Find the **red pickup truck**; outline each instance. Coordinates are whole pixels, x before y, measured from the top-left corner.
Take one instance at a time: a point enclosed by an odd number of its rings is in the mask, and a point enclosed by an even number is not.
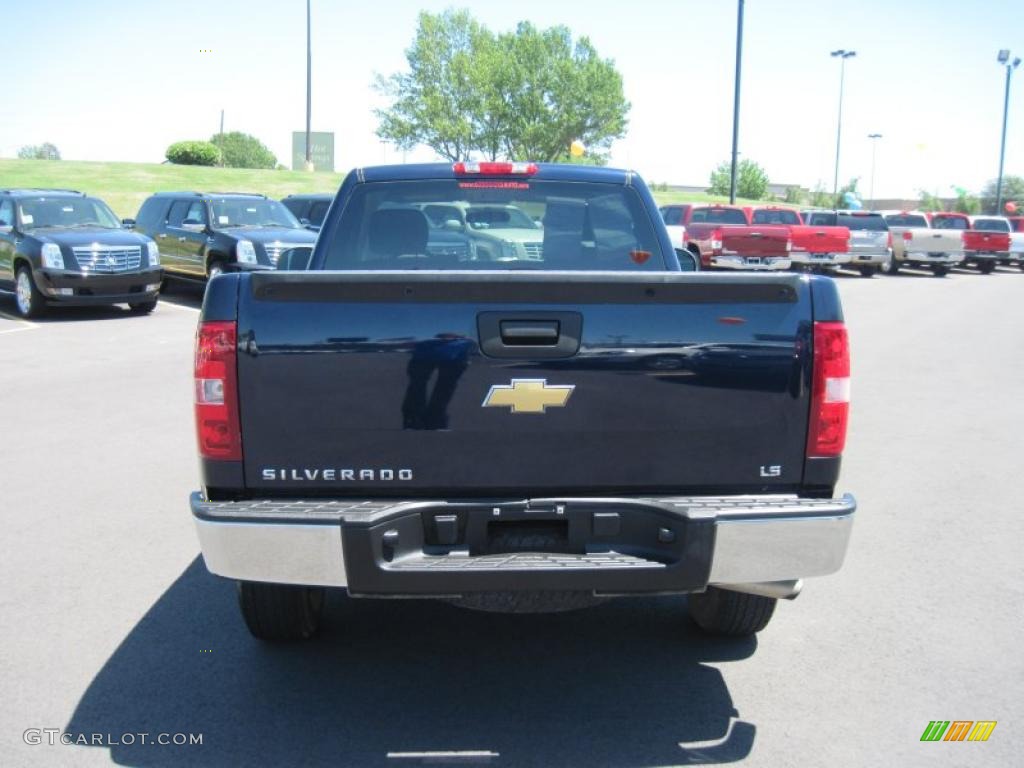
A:
[[[821,268],[833,269],[839,265],[849,263],[851,259],[849,251],[850,230],[844,226],[806,225],[799,212],[792,209],[772,206],[750,208],[751,223],[755,225],[774,225],[785,226],[789,229],[791,240],[791,250],[790,257],[793,266],[802,270]]]
[[[792,242],[789,228],[784,226],[752,226],[749,212],[740,207],[720,205],[693,206],[686,211],[684,221],[688,249],[699,257],[704,268],[718,268],[740,270],[776,271],[789,269],[791,262],[790,254]]]
[[[975,227],[973,217],[959,213],[933,213],[931,220],[933,229],[952,229],[962,231],[963,236],[964,254],[963,266],[975,265],[982,274],[988,274],[994,271],[999,261],[1010,258],[1010,234],[1005,232],[981,230]]]

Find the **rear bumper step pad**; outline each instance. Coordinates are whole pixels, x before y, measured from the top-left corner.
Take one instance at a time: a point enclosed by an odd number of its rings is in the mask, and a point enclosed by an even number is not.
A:
[[[693,592],[709,586],[787,580],[833,573],[842,565],[856,506],[853,498],[807,499],[787,496],[579,498],[484,501],[388,500],[269,500],[226,502],[204,501],[197,492],[190,500],[206,565],[212,573],[243,580],[347,587],[354,596],[455,596],[469,592],[523,590],[585,590],[603,594]],[[513,540],[515,551],[493,551]],[[537,529],[540,535],[519,534]]]

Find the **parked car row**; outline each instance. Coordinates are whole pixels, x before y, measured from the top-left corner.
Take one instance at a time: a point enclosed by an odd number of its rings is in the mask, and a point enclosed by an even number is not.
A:
[[[830,270],[847,265],[869,278],[880,272],[896,274],[904,265],[931,269],[936,276],[945,276],[953,266],[971,266],[986,274],[992,272],[998,263],[1024,265],[1024,217],[972,216],[956,213],[927,213],[915,211],[800,210],[778,207],[744,207],[721,205],[673,204],[659,208],[675,248],[692,252],[706,269],[773,270]]]
[[[292,253],[307,258],[333,201],[332,194],[290,195],[279,201],[254,193],[157,192],[144,201],[135,219],[119,220],[102,200],[71,189],[0,189],[0,287],[14,291],[18,313],[26,317],[39,316],[51,305],[127,304],[136,313],[148,313],[155,307],[161,284],[169,277],[204,281],[224,272],[295,268]],[[1024,218],[910,211],[798,210],[774,206],[744,207],[713,204],[672,204],[659,209],[674,248],[694,256],[703,269],[758,271],[829,271],[844,266],[870,277],[880,272],[894,274],[906,266],[930,268],[936,276],[945,276],[953,266],[971,266],[987,274],[999,263],[1024,265]],[[514,204],[458,201],[442,204],[414,202],[390,206],[389,219],[425,233],[424,264],[478,268],[502,268],[546,261],[545,242],[553,241],[542,217]],[[597,204],[591,217],[610,219],[578,223],[598,233],[620,214]],[[548,205],[546,214],[557,228],[578,217],[579,211]]]

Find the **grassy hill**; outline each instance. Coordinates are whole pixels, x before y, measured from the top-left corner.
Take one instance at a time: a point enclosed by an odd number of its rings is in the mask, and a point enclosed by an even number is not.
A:
[[[234,169],[162,164],[28,160],[0,159],[0,188],[15,187],[60,187],[74,189],[100,197],[107,202],[120,217],[134,217],[143,201],[151,194],[158,191],[193,190],[204,192],[243,191],[262,193],[274,198],[301,192],[336,192],[344,175],[340,173],[312,173],[289,171]]]
[[[155,191],[193,190],[207,192],[241,191],[262,193],[278,199],[289,194],[307,192],[336,192],[344,173],[309,173],[298,171],[254,170],[159,164],[0,159],[0,188],[15,187],[71,188],[97,196],[107,202],[119,217],[134,217],[143,200]],[[678,202],[726,202],[728,198],[701,194],[657,191],[654,195],[659,204]],[[740,204],[747,205],[755,202],[740,200]]]

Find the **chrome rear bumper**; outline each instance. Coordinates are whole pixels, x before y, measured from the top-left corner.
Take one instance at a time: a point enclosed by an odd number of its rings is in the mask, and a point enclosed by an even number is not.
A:
[[[856,507],[852,495],[834,499],[802,499],[790,496],[591,498],[538,499],[505,502],[427,501],[275,501],[209,502],[196,493],[191,496],[192,512],[207,568],[214,574],[239,580],[346,587],[354,594],[377,596],[451,596],[468,592],[574,588],[602,594],[632,594],[703,591],[709,584],[783,595],[800,589],[773,585],[836,572],[844,560]],[[491,524],[544,525],[567,532],[565,550],[497,552],[486,551]]]

